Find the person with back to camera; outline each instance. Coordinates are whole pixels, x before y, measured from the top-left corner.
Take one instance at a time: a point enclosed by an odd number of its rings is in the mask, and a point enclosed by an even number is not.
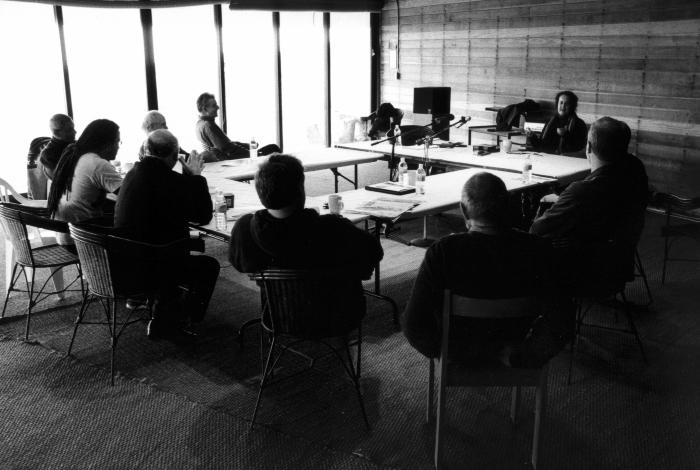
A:
[[[540,136],[535,135],[530,131],[526,131],[528,144],[535,150],[555,154],[561,154],[577,152],[583,150],[586,145],[587,128],[585,122],[578,117],[576,113],[578,98],[572,91],[563,91],[558,93],[555,98],[556,114],[546,123]]]
[[[52,133],[51,139],[41,152],[39,156],[39,160],[42,170],[48,179],[53,180],[55,171],[63,152],[68,145],[75,142],[76,132],[73,120],[69,116],[62,114],[57,114],[52,116],[49,122],[49,126]]]
[[[213,257],[190,255],[189,222],[206,225],[212,218],[212,203],[206,179],[201,175],[203,164],[201,156],[193,152],[188,161],[178,155],[179,147],[177,139],[167,129],[159,129],[150,133],[145,143],[145,155],[126,176],[115,209],[115,233],[124,237],[153,244],[165,244],[183,239],[183,244],[166,258],[151,277],[151,282],[157,282],[154,314],[147,330],[148,336],[153,338],[173,330],[178,322],[200,322],[205,313],[219,274],[219,263]],[[178,159],[182,165],[182,174],[172,171]],[[179,285],[188,286],[187,294],[181,299]]]
[[[197,108],[199,112],[199,118],[196,124],[196,133],[197,137],[203,146],[203,150],[211,152],[211,157],[205,158],[205,162],[233,159],[248,158],[250,154],[250,144],[232,141],[227,136],[216,123],[215,119],[218,115],[219,106],[214,95],[205,92],[200,95],[197,100]],[[258,155],[267,155],[281,152],[281,149],[275,144],[269,144],[258,149]]]
[[[473,175],[464,185],[460,205],[468,229],[466,233],[452,234],[437,241],[426,252],[402,318],[402,329],[410,344],[423,355],[434,358],[440,355],[443,291],[448,288],[456,294],[469,297],[493,299],[540,296],[549,268],[547,244],[539,237],[511,228],[508,223],[509,194],[503,181],[491,173],[484,172]],[[558,353],[563,346],[562,339],[541,316],[511,319],[456,319],[451,329],[458,342],[455,353],[461,360],[478,365],[499,359],[507,365],[517,367],[537,367]],[[545,314],[548,310],[544,301],[541,313]]]
[[[111,120],[99,119],[89,123],[76,142],[67,146],[62,155],[56,168],[48,199],[47,207],[51,215],[58,220],[76,223],[105,216],[107,203],[107,193],[117,193],[122,183],[122,177],[110,162],[115,159],[121,145],[119,126]],[[73,241],[68,234],[56,233],[59,244],[72,245]]]

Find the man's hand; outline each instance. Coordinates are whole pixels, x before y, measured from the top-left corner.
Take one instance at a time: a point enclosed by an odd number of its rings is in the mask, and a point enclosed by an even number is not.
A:
[[[183,157],[179,157],[179,162],[180,160],[182,166],[183,174],[190,175],[200,175],[204,167],[204,162],[202,156],[194,150],[190,153],[189,159],[186,162]]]
[[[542,197],[540,200],[541,203],[546,203],[553,204],[557,202],[559,198],[559,195],[552,193],[553,194],[548,194]]]

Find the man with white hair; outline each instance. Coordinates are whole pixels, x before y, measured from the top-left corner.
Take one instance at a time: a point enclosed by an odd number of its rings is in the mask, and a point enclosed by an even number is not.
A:
[[[162,244],[189,239],[189,222],[205,224],[211,220],[213,209],[206,179],[201,175],[203,164],[201,156],[193,152],[188,161],[178,157],[178,142],[171,132],[165,129],[159,129],[150,133],[145,143],[145,155],[125,177],[115,209],[115,219],[114,224],[117,234],[148,243]],[[169,331],[176,321],[183,320],[200,321],[205,312],[219,274],[219,264],[215,259],[207,256],[191,256],[185,243],[182,250],[163,262],[155,276],[157,283],[154,317],[148,328],[149,337],[160,336]],[[184,299],[179,299],[179,285],[188,286],[188,292]],[[182,165],[182,174],[172,171],[178,159]]]
[[[46,177],[52,180],[54,179],[54,172],[57,166],[63,151],[69,144],[75,142],[76,132],[74,123],[70,116],[63,114],[56,114],[49,120],[49,125],[52,135],[51,139],[41,152],[39,156],[39,165]]]
[[[149,110],[145,116],[142,125],[142,129],[147,135],[154,131],[161,129],[168,129],[166,120],[163,114],[156,110]],[[145,152],[145,147],[146,143],[145,140],[139,151],[139,160],[143,159]],[[178,154],[184,157],[186,161],[189,157],[189,153],[179,147],[178,150]],[[207,155],[203,155],[204,161],[207,161]]]

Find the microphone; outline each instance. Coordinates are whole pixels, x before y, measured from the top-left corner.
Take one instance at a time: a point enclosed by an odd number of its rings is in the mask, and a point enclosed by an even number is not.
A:
[[[456,127],[454,128],[459,128],[471,120],[471,116],[465,117],[466,116],[461,116],[461,117],[458,124],[454,126]]]
[[[455,116],[452,114],[448,114],[450,113],[446,114],[433,116],[433,121],[436,122],[437,122],[444,119],[453,120]]]

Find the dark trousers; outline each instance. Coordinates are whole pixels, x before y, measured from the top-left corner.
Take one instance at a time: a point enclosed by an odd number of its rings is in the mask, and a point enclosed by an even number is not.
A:
[[[179,259],[180,263],[167,263],[162,266],[160,280],[155,292],[156,305],[154,315],[160,316],[188,318],[195,322],[201,321],[205,314],[215,287],[220,269],[218,261],[212,257],[201,255],[190,255]]]

